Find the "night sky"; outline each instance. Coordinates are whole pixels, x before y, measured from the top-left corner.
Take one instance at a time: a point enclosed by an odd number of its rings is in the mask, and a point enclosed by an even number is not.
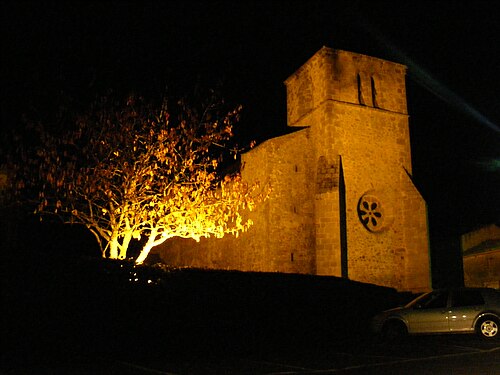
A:
[[[48,118],[62,100],[83,103],[110,88],[122,92],[158,96],[165,92],[183,92],[198,84],[220,88],[228,102],[245,106],[238,135],[244,140],[254,139],[260,141],[284,132],[286,127],[286,101],[283,81],[323,46],[360,53],[402,63],[408,66],[407,89],[412,147],[414,180],[428,204],[433,254],[443,266],[455,254],[458,236],[477,227],[500,220],[500,40],[500,13],[495,10],[495,1],[249,1],[160,1],[42,2],[4,1],[1,5],[2,62],[1,67],[1,103],[2,129],[18,126],[22,113]]]

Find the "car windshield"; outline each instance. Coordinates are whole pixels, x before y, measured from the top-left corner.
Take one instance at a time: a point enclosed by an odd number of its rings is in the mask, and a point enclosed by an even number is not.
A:
[[[417,297],[408,303],[404,306],[406,308],[410,308],[416,305],[420,305],[432,297],[433,292],[427,292]]]
[[[435,290],[435,291],[427,293],[415,299],[404,307],[410,308],[427,309],[433,309],[446,307],[448,302],[448,291],[444,290]]]

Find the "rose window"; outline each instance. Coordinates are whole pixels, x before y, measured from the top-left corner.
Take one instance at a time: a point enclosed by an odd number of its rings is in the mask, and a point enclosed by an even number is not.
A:
[[[384,216],[381,203],[376,197],[369,195],[365,195],[360,198],[358,205],[358,216],[361,222],[366,229],[372,232],[380,231],[383,227]]]

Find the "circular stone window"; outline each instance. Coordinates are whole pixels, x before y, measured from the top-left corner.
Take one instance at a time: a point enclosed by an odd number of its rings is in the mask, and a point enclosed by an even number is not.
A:
[[[373,232],[377,232],[383,230],[385,226],[385,217],[383,207],[379,199],[373,195],[365,194],[359,199],[357,209],[359,219],[363,225],[368,231]]]

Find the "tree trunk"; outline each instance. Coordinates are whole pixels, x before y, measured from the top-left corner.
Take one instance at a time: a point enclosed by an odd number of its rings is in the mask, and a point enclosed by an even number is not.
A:
[[[142,264],[145,260],[149,254],[152,248],[161,244],[165,242],[168,238],[174,237],[164,232],[159,233],[157,229],[152,229],[149,235],[148,240],[144,246],[135,262],[137,264]]]
[[[149,254],[149,253],[153,247],[153,245],[151,244],[146,244],[142,249],[138,257],[135,262],[138,265],[143,263]]]
[[[122,243],[119,248],[119,259],[126,259],[127,255],[128,248],[130,244],[130,242],[132,238],[132,234],[131,232],[125,234]]]
[[[110,252],[109,258],[112,259],[118,259],[118,241],[117,237],[113,236],[109,242]]]

